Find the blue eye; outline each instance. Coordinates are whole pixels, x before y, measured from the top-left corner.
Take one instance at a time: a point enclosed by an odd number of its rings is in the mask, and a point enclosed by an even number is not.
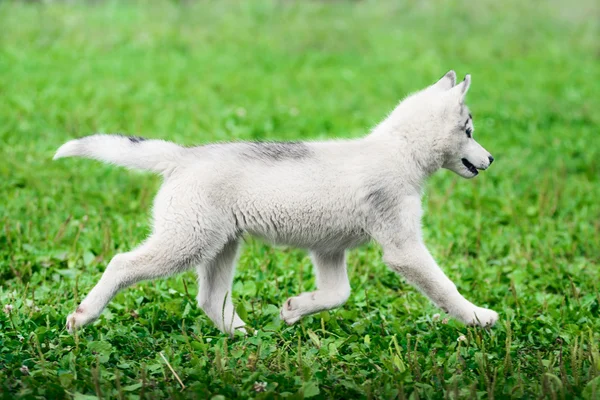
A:
[[[468,138],[471,138],[472,136],[472,128],[467,128],[466,133]]]

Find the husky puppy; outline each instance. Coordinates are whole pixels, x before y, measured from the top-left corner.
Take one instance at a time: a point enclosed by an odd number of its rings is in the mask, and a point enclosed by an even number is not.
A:
[[[449,71],[436,83],[404,99],[385,120],[364,137],[352,140],[213,144],[188,148],[170,142],[117,135],[98,134],[70,141],[58,149],[54,159],[76,156],[99,160],[131,168],[153,171],[164,176],[164,182],[154,201],[152,234],[141,245],[132,251],[114,256],[97,284],[67,319],[66,326],[70,332],[97,319],[107,304],[118,291],[139,281],[165,277],[195,268],[199,283],[198,304],[222,331],[232,334],[237,330],[244,332],[244,323],[236,313],[231,299],[232,283],[240,239],[245,232],[275,243],[309,249],[317,279],[317,290],[289,298],[282,306],[280,316],[288,324],[293,324],[306,315],[340,306],[349,298],[350,289],[345,260],[346,250],[373,240],[382,246],[385,265],[403,276],[446,313],[469,325],[491,326],[499,319],[496,312],[475,305],[463,297],[433,259],[423,242],[421,228],[421,198],[426,179],[440,168],[446,168],[465,178],[473,178],[495,160],[473,137],[473,120],[464,100],[472,81],[469,74],[457,85],[455,71]]]

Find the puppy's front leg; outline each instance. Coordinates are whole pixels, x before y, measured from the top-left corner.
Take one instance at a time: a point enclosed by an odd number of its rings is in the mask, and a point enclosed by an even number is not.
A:
[[[393,270],[402,275],[428,297],[439,307],[452,316],[469,325],[491,326],[498,320],[498,314],[494,311],[476,306],[464,298],[458,291],[454,283],[444,274],[419,238],[404,241],[399,245],[384,245],[384,262]]]
[[[318,290],[311,292],[306,292],[294,297],[289,298],[282,307],[280,314],[281,319],[289,325],[293,324],[302,318],[303,316],[313,314],[320,311],[333,309],[345,303],[350,294],[350,285],[346,270],[345,251],[338,251],[327,253],[316,251],[311,251],[311,253],[316,273]]]

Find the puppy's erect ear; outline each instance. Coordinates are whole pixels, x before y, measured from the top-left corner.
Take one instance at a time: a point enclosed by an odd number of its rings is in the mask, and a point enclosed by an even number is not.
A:
[[[458,97],[460,104],[464,103],[464,99],[469,89],[471,82],[471,78],[470,74],[467,74],[462,82],[457,85],[453,87],[451,91],[454,96]]]
[[[452,70],[450,70],[439,80],[430,87],[441,91],[445,91],[450,89],[453,88],[456,82],[456,73]]]

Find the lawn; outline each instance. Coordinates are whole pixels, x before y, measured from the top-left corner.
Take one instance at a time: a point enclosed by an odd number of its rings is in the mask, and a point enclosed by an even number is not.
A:
[[[437,2],[431,0],[402,2],[347,1],[155,2],[0,2],[0,219],[0,393],[2,398],[72,398],[79,399],[238,398],[600,398],[600,86],[599,5],[594,2],[525,1]],[[492,168],[469,182],[443,170],[430,179],[425,198],[424,232],[430,251],[469,300],[500,312],[500,321],[493,329],[469,328],[441,314],[428,300],[382,264],[380,247],[373,244],[348,252],[348,262],[353,293],[343,308],[310,316],[291,328],[279,321],[279,307],[290,296],[315,287],[308,254],[301,249],[277,248],[247,237],[234,281],[234,303],[256,335],[231,339],[218,331],[194,302],[197,288],[192,272],[164,280],[141,283],[119,294],[97,322],[71,337],[64,328],[65,319],[99,278],[110,258],[139,244],[149,232],[149,211],[161,178],[81,159],[52,161],[53,152],[68,139],[102,131],[166,139],[189,145],[232,140],[291,140],[360,137],[381,120],[403,96],[435,81],[449,69],[472,74],[473,82],[468,97],[479,142],[497,158]]]

